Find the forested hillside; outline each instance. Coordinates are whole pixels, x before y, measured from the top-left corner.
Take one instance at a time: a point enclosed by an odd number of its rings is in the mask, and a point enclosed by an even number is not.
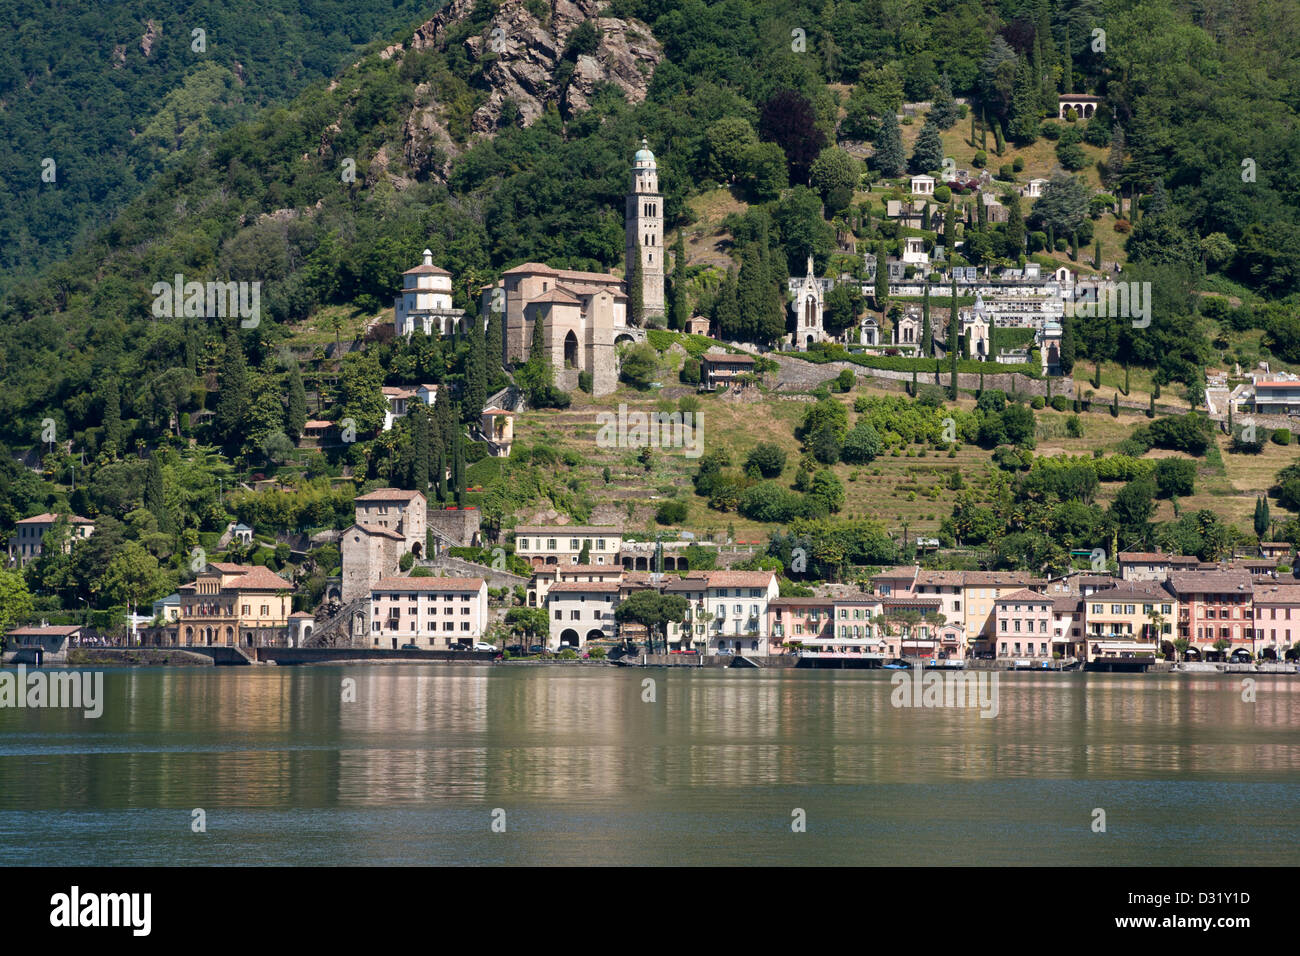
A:
[[[723,229],[714,260],[671,274],[671,325],[697,310],[731,337],[771,343],[783,318],[785,276],[812,255],[818,272],[832,273],[837,230],[895,251],[904,233],[880,213],[907,165],[935,172],[948,150],[1000,167],[998,181],[1013,187],[1026,162],[1063,185],[1011,223],[964,222],[952,261],[994,266],[1024,262],[1025,250],[1049,263],[1074,262],[1091,239],[1155,288],[1152,325],[1137,330],[1125,319],[1090,319],[1073,329],[1075,362],[1108,363],[1149,391],[1153,414],[1162,384],[1198,385],[1209,362],[1300,360],[1300,218],[1296,173],[1300,19],[1293,4],[1176,2],[851,2],[823,4],[504,0],[457,0],[424,24],[246,122],[152,157],[161,168],[140,193],[67,256],[9,291],[0,316],[0,437],[6,444],[0,533],[35,510],[73,510],[126,518],[146,500],[145,451],[168,448],[148,507],[172,543],[148,545],[181,572],[182,542],[224,526],[232,481],[300,459],[302,486],[287,505],[258,494],[241,504],[273,528],[316,527],[346,513],[346,493],[310,485],[329,477],[419,483],[456,455],[454,409],[443,408],[435,440],[405,427],[376,435],[385,383],[445,382],[465,388],[461,422],[473,419],[477,400],[508,379],[483,335],[395,344],[363,329],[389,306],[402,276],[427,246],[453,277],[457,305],[476,315],[475,289],[524,260],[599,271],[622,266],[629,158],[643,136],[654,144],[671,240]],[[260,322],[154,315],[152,287],[180,273],[188,279],[262,282]],[[483,490],[485,511],[500,519],[544,498],[570,515],[586,490],[539,467]],[[343,460],[293,451],[307,413],[366,426]],[[214,128],[293,86],[214,84],[232,94],[229,109],[208,110]],[[328,5],[304,22],[342,49],[361,38],[341,8]],[[1056,121],[1056,97],[1066,91],[1100,96],[1100,112],[1083,123]],[[138,107],[146,129],[172,90],[156,77]],[[17,453],[44,455],[43,479],[13,463]],[[861,303],[828,301],[828,315],[851,316]],[[123,161],[142,174],[144,160],[122,141]],[[304,53],[298,79],[324,66]],[[343,334],[365,348],[341,358]],[[165,19],[163,37],[176,37],[184,24]],[[85,155],[117,155],[103,142]]]
[[[379,5],[344,0],[264,0],[253,13],[226,3],[188,2],[161,5],[130,0],[107,3],[52,3],[6,0],[0,7],[6,41],[0,49],[0,172],[8,188],[0,195],[0,292],[9,287],[13,279],[67,254],[82,234],[99,228],[157,172],[174,166],[185,151],[208,136],[255,117],[260,109],[287,101],[317,79],[330,76],[372,42],[406,32],[439,5],[436,0],[393,0]]]

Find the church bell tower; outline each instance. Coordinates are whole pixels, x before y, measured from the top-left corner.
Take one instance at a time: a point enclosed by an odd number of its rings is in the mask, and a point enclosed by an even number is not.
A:
[[[644,138],[640,150],[636,151],[632,172],[632,188],[627,197],[626,216],[626,243],[625,274],[631,275],[636,261],[641,286],[643,310],[647,319],[664,314],[664,289],[665,259],[663,219],[663,198],[658,189],[657,168],[654,156]]]

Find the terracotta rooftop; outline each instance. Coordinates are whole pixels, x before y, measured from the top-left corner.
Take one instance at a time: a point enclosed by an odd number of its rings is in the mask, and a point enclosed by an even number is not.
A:
[[[385,528],[378,526],[358,523],[351,526],[360,530],[367,535],[376,535],[389,537],[401,541],[405,540],[404,536],[392,529]]]
[[[750,364],[754,364],[756,360],[755,356],[744,354],[735,354],[711,352],[703,353],[703,359],[716,364],[723,364],[728,363],[745,365]]]
[[[1250,594],[1254,584],[1248,571],[1201,571],[1171,571],[1169,577],[1169,584],[1177,594],[1241,592]]]
[[[420,492],[393,488],[380,488],[360,496],[354,500],[358,502],[383,501],[410,501],[417,497],[424,497]]]
[[[53,513],[45,513],[17,521],[16,524],[41,523],[52,523],[58,519],[60,515]],[[93,520],[77,515],[68,515],[68,521],[73,524],[93,524]]]
[[[1044,595],[1027,589],[1020,589],[997,598],[995,603],[1013,602],[1041,602],[1049,599]]]
[[[617,581],[597,582],[586,582],[567,581],[554,584],[548,589],[548,593],[559,592],[618,592],[622,585]]]
[[[374,591],[478,591],[486,581],[482,578],[422,577],[388,577],[380,580],[370,587]]]

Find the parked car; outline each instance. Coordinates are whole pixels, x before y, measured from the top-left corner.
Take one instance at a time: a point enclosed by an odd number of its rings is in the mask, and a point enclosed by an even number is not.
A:
[[[490,643],[480,641],[473,644],[473,650],[478,651],[491,651],[495,652],[497,649],[495,645]]]
[[[400,649],[405,651],[406,650],[418,650],[420,649],[417,644],[412,643],[402,644]]]
[[[506,652],[512,655],[522,655],[526,652],[524,646],[520,644],[511,644],[504,648]]]
[[[451,645],[450,649],[454,651],[467,651],[471,649],[471,644],[467,642],[455,642]]]
[[[533,654],[537,654],[544,653],[546,650],[545,646],[540,644],[534,644],[529,647],[528,653]]]

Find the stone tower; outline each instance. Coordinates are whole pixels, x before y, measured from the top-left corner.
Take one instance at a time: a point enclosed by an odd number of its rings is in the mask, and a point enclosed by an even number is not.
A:
[[[626,251],[625,266],[628,275],[632,272],[633,257],[639,255],[638,266],[643,293],[642,299],[645,318],[664,315],[664,259],[663,198],[658,189],[656,160],[644,138],[640,149],[636,152],[632,172],[632,188],[627,197],[626,216]]]

